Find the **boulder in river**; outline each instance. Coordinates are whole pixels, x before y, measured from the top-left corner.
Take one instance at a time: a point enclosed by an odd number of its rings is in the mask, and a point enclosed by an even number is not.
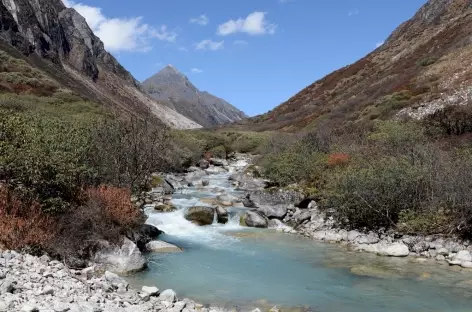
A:
[[[177,210],[177,206],[176,208],[173,204],[167,203],[159,203],[154,206],[154,210],[165,213],[172,212]]]
[[[148,252],[169,253],[180,252],[184,251],[182,249],[172,244],[163,241],[155,240],[157,241],[152,241],[147,244],[146,247]]]
[[[201,226],[210,225],[213,223],[215,212],[215,208],[211,207],[200,206],[197,206],[189,208],[185,215],[185,218],[193,223]]]
[[[249,211],[245,213],[240,217],[240,224],[243,226],[261,228],[267,228],[268,226],[268,219],[260,214],[260,213],[252,211]]]
[[[226,224],[228,222],[229,214],[228,216],[228,211],[224,208],[220,206],[218,206],[214,209],[216,209],[218,223],[222,224]]]
[[[223,167],[224,166],[228,166],[229,164],[227,160],[215,158],[211,158],[210,161],[211,164],[215,166]]]
[[[156,227],[152,225],[148,224],[144,224],[139,227],[139,229],[135,231],[130,233],[127,235],[129,239],[130,240],[135,244],[136,244],[140,251],[145,251],[145,247],[147,243],[156,238],[163,233],[163,232]]]

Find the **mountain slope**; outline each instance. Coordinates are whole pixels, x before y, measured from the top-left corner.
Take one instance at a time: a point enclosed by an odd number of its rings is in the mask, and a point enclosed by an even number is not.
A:
[[[227,102],[220,98],[216,97],[209,93],[198,90],[188,79],[188,78],[171,65],[168,65],[155,75],[145,80],[142,84],[145,91],[151,95],[154,99],[167,104],[167,106],[175,110],[181,114],[207,127],[238,121],[247,117],[245,114]]]
[[[0,0],[0,48],[15,57],[20,57],[17,51],[26,56],[29,63],[40,70],[46,73],[63,87],[71,89],[83,96],[106,105],[114,109],[134,115],[144,115],[151,112],[167,125],[178,128],[198,128],[198,124],[160,104],[145,94],[141,89],[140,85],[128,71],[122,67],[114,57],[105,50],[102,41],[94,35],[83,17],[73,9],[65,7],[60,0]]]
[[[420,118],[437,110],[445,105],[465,103],[472,98],[471,86],[472,82],[472,47],[471,43],[472,29],[472,0],[430,0],[417,12],[413,18],[399,26],[386,41],[383,45],[359,61],[336,71],[309,86],[270,112],[247,121],[244,126],[258,130],[279,129],[286,131],[295,131],[321,124],[329,124],[333,126],[343,126],[348,124],[369,122],[376,119],[387,119],[405,115],[415,118]]]

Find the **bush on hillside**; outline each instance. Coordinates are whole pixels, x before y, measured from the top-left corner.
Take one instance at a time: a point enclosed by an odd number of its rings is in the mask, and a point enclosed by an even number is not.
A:
[[[444,134],[451,135],[460,135],[472,132],[472,104],[468,103],[467,105],[454,105],[448,106],[436,112],[428,118],[427,125],[440,129]]]

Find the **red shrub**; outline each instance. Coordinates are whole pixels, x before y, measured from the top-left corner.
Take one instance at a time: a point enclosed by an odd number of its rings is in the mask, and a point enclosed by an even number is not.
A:
[[[39,204],[35,202],[31,203],[24,203],[16,197],[5,187],[0,185],[0,244],[9,249],[20,249],[27,246],[34,247],[45,247],[55,234],[55,220],[42,212]]]
[[[328,157],[328,165],[332,167],[338,166],[342,166],[348,164],[350,160],[350,156],[348,154],[342,153],[333,153],[335,154],[330,154]]]
[[[205,160],[211,160],[209,159],[213,158],[213,153],[211,152],[205,152],[203,157],[204,157]]]
[[[142,213],[131,201],[131,192],[129,189],[103,185],[102,185],[97,188],[89,188],[86,192],[89,201],[96,203],[103,209],[105,214],[116,224],[125,227],[132,227],[136,225],[141,221]]]

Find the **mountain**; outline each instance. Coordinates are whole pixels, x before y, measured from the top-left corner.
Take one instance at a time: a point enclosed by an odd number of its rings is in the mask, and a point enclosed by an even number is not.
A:
[[[181,114],[198,123],[205,127],[209,127],[238,121],[247,117],[244,113],[233,106],[224,100],[206,92],[198,90],[189,80],[186,76],[181,73],[172,65],[168,65],[156,74],[143,82],[142,85],[145,91],[155,99],[167,105]]]
[[[115,58],[105,50],[103,42],[93,33],[82,16],[72,8],[66,8],[61,0],[1,0],[0,5],[0,49],[13,57],[26,60],[32,67],[44,73],[63,88],[71,89],[86,98],[103,104],[113,109],[133,115],[144,115],[150,112],[167,125],[177,128],[197,128],[201,126],[156,101],[144,93],[139,83],[127,70],[123,68]],[[14,82],[10,81],[2,81],[3,87],[8,89],[8,84],[18,89],[18,82]]]
[[[465,103],[472,98],[472,37],[472,0],[430,0],[408,21],[399,26],[388,38],[382,46],[355,63],[340,69],[317,81],[268,113],[250,119],[242,125],[257,130],[273,130],[296,131],[321,124],[340,126],[356,123],[367,123],[373,120],[395,118],[406,116],[421,118],[436,111],[444,106]]]

